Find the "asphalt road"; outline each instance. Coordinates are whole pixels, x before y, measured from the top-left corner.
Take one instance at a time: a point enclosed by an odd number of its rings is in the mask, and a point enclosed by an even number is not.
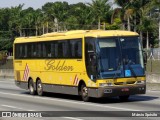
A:
[[[62,94],[46,93],[45,96],[40,97],[38,96],[34,96],[30,95],[28,91],[21,89],[16,86],[15,85],[13,80],[5,79],[0,79],[0,111],[18,111],[22,116],[22,112],[26,112],[27,111],[33,113],[38,111],[42,111],[38,114],[38,118],[31,118],[34,120],[41,120],[45,119],[50,120],[50,119],[61,120],[99,120],[108,118],[110,120],[114,120],[119,119],[124,120],[128,120],[128,117],[123,117],[123,115],[129,116],[134,115],[146,115],[144,116],[149,115],[150,111],[153,111],[151,115],[155,116],[156,114],[160,116],[160,91],[149,91],[144,95],[137,95],[131,96],[129,100],[125,102],[121,102],[117,97],[113,98],[99,99],[91,99],[91,102],[85,102],[81,101],[81,98],[77,96],[67,95]],[[156,120],[160,119],[160,117],[135,117],[133,116],[129,118],[133,120],[142,119],[146,119],[150,120],[151,119]],[[54,117],[48,117],[44,118],[44,117],[40,118],[41,113],[42,115],[51,116],[56,116]],[[0,120],[10,120],[10,118],[7,118],[1,117]],[[22,118],[18,117],[20,118],[11,118],[14,120],[21,120]],[[112,117],[107,117],[107,116],[111,116]],[[52,112],[47,112],[50,111]],[[111,111],[113,112],[108,112]]]

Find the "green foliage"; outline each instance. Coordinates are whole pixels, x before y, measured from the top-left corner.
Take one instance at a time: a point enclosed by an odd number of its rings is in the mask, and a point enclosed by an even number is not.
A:
[[[106,29],[109,30],[117,30],[121,28],[121,26],[122,22],[120,18],[115,18],[113,23],[111,24],[107,23],[106,25]]]
[[[4,60],[5,58],[6,60],[7,55],[6,57],[6,52],[8,51],[0,51],[0,61]]]
[[[156,45],[158,43],[154,41],[156,41],[158,37],[158,28],[157,15],[154,9],[160,9],[160,3],[155,0],[114,0],[120,8],[112,9],[110,3],[109,5],[109,0],[92,0],[92,2],[86,4],[81,2],[76,4],[69,4],[66,2],[49,2],[43,5],[41,9],[36,10],[30,7],[26,9],[23,8],[23,3],[15,7],[7,8],[0,8],[0,50],[5,50],[12,51],[12,44],[15,37],[24,36],[30,36],[41,35],[48,32],[60,31],[78,29],[97,29],[102,23],[106,23],[106,28],[104,29],[111,30],[115,30],[125,28],[130,26],[132,31],[143,32],[143,38],[146,37],[145,32],[150,31],[149,36],[154,40],[150,42]],[[100,28],[104,28],[104,26]]]

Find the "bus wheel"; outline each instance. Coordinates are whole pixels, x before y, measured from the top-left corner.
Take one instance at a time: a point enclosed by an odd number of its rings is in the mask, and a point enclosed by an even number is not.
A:
[[[31,79],[29,82],[29,91],[31,95],[35,95],[35,92],[33,80]]]
[[[127,101],[129,99],[129,95],[124,95],[126,96],[119,96],[119,99],[122,101]]]
[[[85,84],[82,84],[81,89],[81,93],[82,99],[84,102],[88,102],[89,101],[88,90]]]
[[[42,84],[40,80],[38,80],[37,83],[36,87],[37,85],[37,93],[39,96],[43,96],[43,92],[44,94]]]

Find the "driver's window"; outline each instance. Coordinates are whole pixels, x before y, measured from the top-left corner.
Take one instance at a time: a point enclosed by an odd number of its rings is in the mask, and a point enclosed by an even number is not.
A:
[[[94,76],[96,76],[96,72],[95,74],[96,70],[96,65],[97,67],[96,62],[95,50],[95,46],[94,39],[93,41],[91,37],[90,39],[88,38],[85,43],[85,55],[86,67],[88,75],[92,80],[93,75]]]

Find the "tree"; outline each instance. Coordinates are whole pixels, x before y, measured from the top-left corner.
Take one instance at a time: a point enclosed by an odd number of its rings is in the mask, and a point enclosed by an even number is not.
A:
[[[154,17],[152,16],[153,18],[157,19],[157,22],[158,22],[158,35],[159,37],[158,37],[158,42],[159,42],[158,44],[159,44],[158,46],[160,47],[160,1],[157,0],[152,0],[152,1],[151,0],[149,6],[150,9],[148,11],[152,10],[151,11],[154,16]],[[158,18],[158,19],[157,18]]]
[[[39,32],[40,35],[41,31],[42,30],[40,30],[42,25],[43,17],[42,10],[41,9],[37,9],[34,13],[34,19],[36,32],[35,35],[37,36]]]
[[[105,18],[109,13],[111,7],[110,6],[108,2],[108,0],[92,0],[92,3],[88,3],[88,4],[91,8],[93,13],[94,13],[95,18],[97,18],[98,22],[98,29],[100,29],[101,21],[103,21]]]
[[[133,10],[129,9],[128,11],[129,4],[130,6],[129,1],[131,0],[115,0],[115,3],[121,8],[116,8],[114,11],[112,15],[112,23],[115,18],[120,18],[122,22],[122,28],[124,31],[125,27],[126,22],[125,24],[126,19],[127,17],[128,23],[127,21],[128,25],[127,23],[128,27],[128,30],[130,30],[130,19],[129,18],[132,12],[131,11]]]
[[[122,22],[120,18],[115,18],[113,22],[111,24],[107,23],[106,24],[106,29],[109,30],[116,30],[121,29],[121,26],[119,26],[123,23]]]
[[[72,22],[68,23],[70,21],[66,20],[68,21],[65,21],[68,25],[77,24],[76,26],[78,27],[75,29],[91,29],[91,25],[93,25],[95,21],[94,16],[93,18],[93,14],[90,8],[90,7],[85,4],[80,2],[80,3],[75,4],[71,5],[70,6],[69,12],[68,14],[68,18],[66,19],[70,19],[70,17],[74,19],[78,19],[76,21],[76,23]]]
[[[156,25],[154,20],[150,19],[150,17],[145,17],[141,20],[143,21],[141,25],[139,27],[140,30],[146,33],[146,48],[149,49],[149,32],[152,32],[156,30],[155,27],[156,29]]]
[[[22,35],[22,26],[23,22],[22,21],[23,17],[21,15],[23,14],[21,14],[23,6],[25,5],[23,4],[21,5],[20,3],[20,5],[16,7],[12,7],[10,10],[10,18],[9,25],[9,29],[17,32],[17,36],[19,34],[21,37]]]
[[[53,3],[47,3],[43,6],[42,7],[43,12],[46,23],[53,22],[56,27],[57,30],[55,31],[59,31],[59,23],[60,23],[64,22],[67,17],[68,13],[69,6],[67,2],[57,2]],[[56,19],[56,24],[55,22]]]
[[[150,17],[151,11],[151,4],[154,0],[153,1],[149,0],[139,0],[141,1],[135,0],[137,1],[134,1],[136,5],[135,4],[136,13],[138,17],[138,22],[139,20],[137,27],[140,34],[140,35],[142,42],[142,44],[144,40],[142,39],[144,38],[143,35],[145,31],[147,35],[146,34],[147,38],[146,36],[147,39],[146,46],[148,50],[149,44],[149,30],[150,32],[153,30],[156,30],[155,26],[155,22],[153,22],[153,20],[151,16]],[[151,35],[152,33],[150,33],[150,34]]]

